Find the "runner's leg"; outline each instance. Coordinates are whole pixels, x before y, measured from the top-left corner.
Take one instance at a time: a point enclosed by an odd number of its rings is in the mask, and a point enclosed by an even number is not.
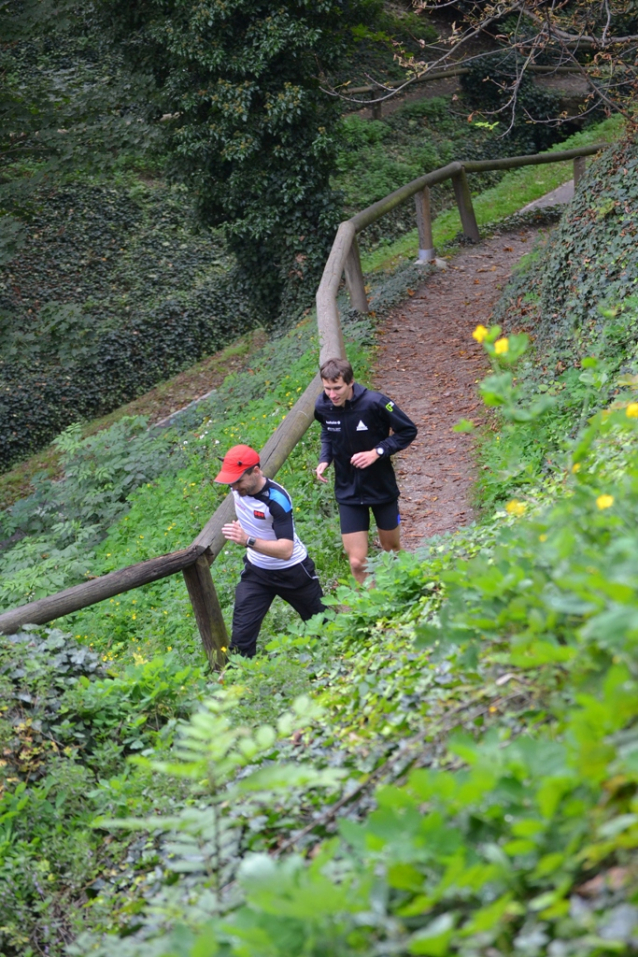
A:
[[[339,503],[340,521],[343,545],[349,560],[351,571],[356,581],[361,584],[366,579],[366,562],[368,550],[369,510],[368,506],[352,506]]]
[[[276,592],[299,614],[303,621],[306,621],[315,615],[327,611],[326,606],[322,603],[323,592],[312,560],[308,555],[305,560],[285,571],[289,581],[285,586],[280,586]]]
[[[368,531],[355,532],[342,535],[342,540],[350,565],[353,576],[358,583],[363,583],[366,577],[366,562],[368,550]]]
[[[397,552],[401,550],[400,539],[400,526],[398,526],[392,530],[386,530],[378,529],[380,543],[384,551],[393,551]]]
[[[398,500],[393,502],[387,503],[373,507],[380,543],[384,551],[399,551],[401,547],[400,542],[400,518],[398,508]]]
[[[262,580],[259,574],[247,561],[236,589],[230,650],[235,651],[246,657],[253,657],[256,652],[257,638],[264,618],[274,599],[276,592],[268,583]]]

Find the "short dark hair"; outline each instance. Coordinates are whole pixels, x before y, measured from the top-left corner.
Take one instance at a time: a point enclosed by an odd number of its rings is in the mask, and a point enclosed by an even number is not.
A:
[[[342,377],[345,384],[350,384],[354,379],[353,368],[348,360],[340,358],[332,358],[325,361],[320,367],[320,376],[322,380],[334,381]]]

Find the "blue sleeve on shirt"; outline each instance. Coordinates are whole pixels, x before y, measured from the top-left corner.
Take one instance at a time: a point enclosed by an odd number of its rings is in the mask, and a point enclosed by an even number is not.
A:
[[[281,490],[271,486],[269,490],[269,495],[271,502],[277,503],[286,512],[292,512],[292,503],[288,496]]]
[[[271,485],[268,490],[269,498],[269,506],[273,522],[273,529],[277,539],[285,539],[294,541],[294,525],[292,511],[292,504],[290,499],[284,491]]]

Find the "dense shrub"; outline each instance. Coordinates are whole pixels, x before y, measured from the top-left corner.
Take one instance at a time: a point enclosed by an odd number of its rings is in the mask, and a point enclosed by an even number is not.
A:
[[[163,187],[137,186],[115,189],[98,186],[70,186],[38,191],[20,213],[27,239],[18,254],[0,273],[0,469],[39,449],[72,422],[108,412],[222,346],[256,324],[259,318],[251,311],[221,241],[211,234],[193,236],[183,193]]]

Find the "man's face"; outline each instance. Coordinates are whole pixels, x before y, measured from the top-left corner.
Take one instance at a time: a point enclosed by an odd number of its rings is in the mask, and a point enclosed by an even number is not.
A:
[[[235,482],[230,484],[230,488],[235,491],[241,496],[253,495],[260,490],[263,484],[263,478],[260,471],[256,468],[244,472]]]
[[[353,390],[353,383],[345,383],[342,376],[334,380],[330,380],[322,379],[322,385],[325,393],[335,407],[342,407],[348,399],[352,398]]]

